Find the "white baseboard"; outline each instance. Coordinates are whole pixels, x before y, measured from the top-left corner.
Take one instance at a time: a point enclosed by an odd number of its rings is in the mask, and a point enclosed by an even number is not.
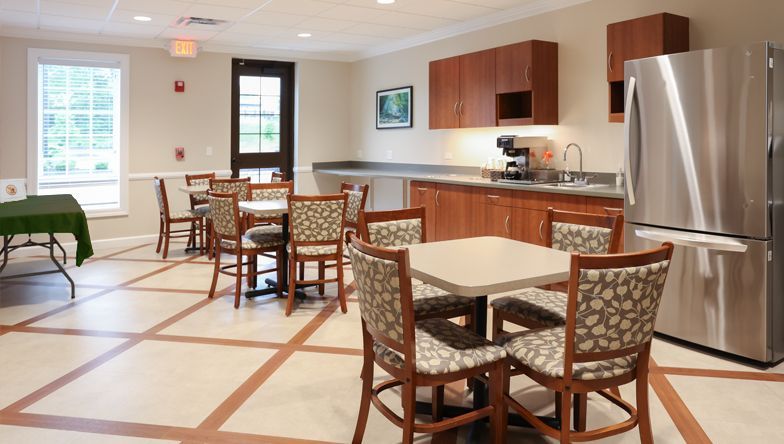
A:
[[[147,243],[157,242],[158,234],[143,235],[126,237],[91,240],[94,249],[115,248],[130,247]],[[42,248],[23,248],[15,251],[9,255],[9,258],[17,257],[39,256],[47,251]],[[65,242],[61,244],[68,254],[75,254],[77,244],[75,240],[71,242]],[[38,238],[34,234],[33,239],[43,241],[47,239],[46,237]],[[55,256],[59,256],[56,251]]]
[[[207,174],[215,171],[216,177],[230,177],[233,171],[229,170],[216,170],[214,171],[195,171],[163,172],[135,173],[129,173],[129,181],[151,180],[155,177],[166,179],[184,179],[186,174]]]

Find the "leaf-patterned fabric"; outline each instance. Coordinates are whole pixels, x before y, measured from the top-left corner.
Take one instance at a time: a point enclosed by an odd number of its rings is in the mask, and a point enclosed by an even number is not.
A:
[[[337,252],[337,245],[317,245],[313,246],[297,246],[297,254],[303,256],[316,256],[336,254]],[[291,244],[287,244],[287,251],[290,252],[291,250]]]
[[[163,215],[165,213],[164,209],[164,205],[163,194],[160,184],[161,183],[157,180],[152,181],[154,185],[154,189],[156,196],[157,202],[159,209],[159,214]]]
[[[545,329],[531,330],[519,336],[503,336],[501,340],[509,356],[510,356],[539,373],[556,378],[564,378],[565,326]],[[573,379],[582,380],[595,380],[608,379],[628,373],[634,370],[637,359],[636,354],[608,360],[577,363],[573,364]]]
[[[169,218],[172,220],[184,219],[188,219],[200,217],[194,210],[189,210],[171,211],[170,209]]]
[[[566,314],[567,296],[565,293],[534,288],[526,288],[518,293],[496,299],[491,302],[493,309],[511,313],[521,317],[535,322],[544,326],[551,327],[564,325],[566,320]]]
[[[251,189],[251,199],[254,201],[281,200],[286,200],[288,195],[288,188],[271,188],[267,189]],[[274,213],[263,216],[255,216],[256,221],[262,221],[266,219],[278,219],[282,217],[284,213]],[[277,182],[280,182],[279,177]]]
[[[257,240],[253,240],[243,236],[241,239],[241,249],[245,250],[262,249],[283,246],[283,242],[282,238],[277,238],[271,237]],[[234,250],[236,247],[236,241],[224,239],[221,242],[221,248],[229,250]]]
[[[361,317],[371,327],[394,341],[403,343],[403,319],[398,266],[396,262],[378,258],[362,253],[349,244],[348,248],[351,258],[357,289]]]
[[[369,241],[371,244],[388,248],[421,243],[422,235],[422,230],[421,219],[406,219],[402,220],[387,221],[371,223],[367,224]]]
[[[188,219],[200,216],[192,210],[178,210],[172,211],[170,208],[168,216],[170,220]],[[164,211],[164,201],[163,192],[160,181],[154,179],[154,189],[159,210],[160,217],[163,217]]]
[[[427,284],[413,284],[412,288],[413,304],[415,319],[461,308],[472,308],[474,304],[474,298],[450,294],[446,291],[434,286]]]
[[[559,250],[570,252],[578,252],[584,254],[607,254],[608,252],[612,230],[607,228],[584,225],[571,224],[559,222],[552,222],[552,248]]]
[[[278,183],[282,182],[282,178],[280,177],[272,176],[271,179],[271,183]]]
[[[237,193],[239,201],[247,200],[249,192],[249,181],[237,181],[225,182],[213,181],[212,185],[212,191],[219,193]]]
[[[298,201],[292,200],[290,204],[291,208],[290,218],[292,227],[291,236],[294,241],[301,242],[328,241],[342,241],[342,220],[344,205],[344,200],[312,201]]]
[[[266,243],[276,241],[280,241],[282,246],[282,226],[278,225],[265,225],[251,228],[246,231],[245,237],[253,241],[261,243]]]
[[[577,314],[575,336],[575,352],[599,352],[623,349],[646,343],[651,339],[670,261],[665,261],[644,266],[613,269],[585,269],[580,271],[577,296]]]
[[[223,236],[234,237],[238,236],[239,231],[238,222],[235,218],[234,209],[234,201],[232,197],[223,198],[212,196],[208,196],[211,216],[213,228],[215,232]]]
[[[198,178],[196,179],[190,179],[189,186],[209,186],[210,178]],[[193,199],[197,202],[207,202],[207,193],[205,192],[203,193],[196,193],[192,195]]]
[[[358,221],[358,215],[361,205],[363,193],[359,191],[348,191],[344,191],[348,196],[346,212],[346,221],[356,224]]]
[[[507,355],[504,349],[452,322],[441,318],[434,318],[418,321],[415,325],[415,352],[414,365],[417,373],[431,376],[442,375],[478,367],[504,359]],[[376,356],[392,366],[403,369],[404,359],[402,355],[378,342],[374,342],[373,348]]]

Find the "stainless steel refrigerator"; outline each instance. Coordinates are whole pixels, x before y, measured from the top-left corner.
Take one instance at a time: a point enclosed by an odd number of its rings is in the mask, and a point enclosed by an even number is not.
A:
[[[656,328],[657,332],[758,361],[773,362],[784,359],[784,51],[775,44],[763,42],[735,48],[703,50],[625,62],[625,171],[626,175],[625,242],[627,252],[653,247],[668,239],[676,245]]]

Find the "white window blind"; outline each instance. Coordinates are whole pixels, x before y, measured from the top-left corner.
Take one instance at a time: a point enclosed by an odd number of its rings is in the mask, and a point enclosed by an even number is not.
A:
[[[121,61],[106,57],[88,58],[39,56],[34,60],[37,77],[35,95],[37,102],[37,129],[34,135],[36,142],[34,185],[33,191],[39,195],[72,194],[87,212],[108,212],[125,209],[126,171],[124,151],[123,125],[124,99],[123,76],[125,72]]]

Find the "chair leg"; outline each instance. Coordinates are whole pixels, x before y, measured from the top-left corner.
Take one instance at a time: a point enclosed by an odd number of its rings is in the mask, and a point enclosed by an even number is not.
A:
[[[652,429],[650,419],[650,413],[648,397],[649,396],[648,379],[648,370],[646,365],[644,369],[638,369],[638,373],[636,383],[636,400],[638,416],[638,424],[641,444],[653,444]]]
[[[171,228],[170,224],[167,220],[165,223],[164,243],[163,254],[162,259],[166,259],[168,255],[169,244],[171,233],[170,234]]]
[[[325,263],[326,262],[322,261],[318,263],[318,279],[322,280],[325,279]],[[323,296],[325,293],[325,285],[326,284],[322,283],[318,285],[318,289],[319,295]]]
[[[253,256],[248,254],[247,259],[247,274],[246,278],[247,284],[249,288],[253,288],[255,287],[253,281]]]
[[[164,227],[164,223],[162,219],[160,219],[159,222],[159,235],[157,244],[156,249],[156,253],[160,253],[163,237]]]
[[[574,426],[575,430],[581,432],[586,430],[587,406],[588,393],[574,393],[574,401],[573,416]]]
[[[236,254],[237,267],[236,268],[236,278],[235,293],[234,308],[238,309],[240,301],[240,297],[242,289],[242,251],[240,250],[235,252]]]
[[[403,413],[403,433],[402,444],[413,444],[414,436],[414,431],[416,400],[415,385],[410,382],[402,385]]]
[[[301,262],[299,266],[299,280],[301,281],[305,279],[305,263],[303,262]]]
[[[364,357],[362,371],[361,370],[362,387],[361,398],[358,417],[354,435],[352,439],[352,444],[358,444],[362,442],[367,422],[371,400],[371,396],[373,383],[374,363],[372,348],[372,339],[367,331],[363,328]]]
[[[215,237],[213,229],[212,224],[208,218],[206,225],[205,231],[206,237],[206,246],[208,259],[212,259],[216,255],[220,256],[215,252],[216,247],[214,244],[213,246]]]
[[[506,363],[502,361],[498,367],[490,372],[489,377],[490,402],[494,409],[493,415],[490,417],[491,442],[495,444],[500,444],[505,443],[506,433],[508,418],[508,410],[504,396],[508,391],[509,377],[504,370],[508,367]]]
[[[444,390],[444,384],[439,386],[433,386],[431,390],[431,407],[432,411],[431,414],[433,422],[437,422],[443,420]]]
[[[498,338],[503,330],[503,320],[500,311],[493,308],[492,313],[492,340],[495,342]]]
[[[204,255],[205,250],[204,249],[204,237],[205,231],[204,224],[204,220],[203,218],[200,222],[199,237],[199,253],[200,255]]]
[[[347,305],[345,293],[344,280],[344,275],[342,261],[342,257],[338,254],[336,267],[337,269],[337,285],[338,297],[342,312],[347,314]]]
[[[286,308],[285,315],[290,316],[293,308],[296,291],[296,285],[297,281],[296,276],[296,262],[293,256],[290,256],[289,259],[290,264],[289,281],[289,289]]]
[[[560,443],[570,443],[570,434],[571,426],[570,422],[571,410],[571,398],[572,394],[568,391],[560,392],[561,404],[561,424]]]
[[[555,417],[559,422],[561,419],[561,410],[562,406],[561,399],[561,393],[559,392],[554,392],[555,398]]]
[[[208,297],[213,299],[216,288],[219,272],[220,274],[220,248],[218,246],[217,257],[214,262],[214,269],[210,292]]]
[[[621,394],[619,388],[620,387],[613,387],[609,389],[610,392],[615,395],[619,398],[621,398]]]
[[[283,264],[283,249],[279,249],[276,253],[276,257],[277,279],[278,284],[276,288],[277,292],[277,297],[283,297],[283,292],[282,288],[285,284],[283,277],[283,267],[288,266],[288,264]]]

